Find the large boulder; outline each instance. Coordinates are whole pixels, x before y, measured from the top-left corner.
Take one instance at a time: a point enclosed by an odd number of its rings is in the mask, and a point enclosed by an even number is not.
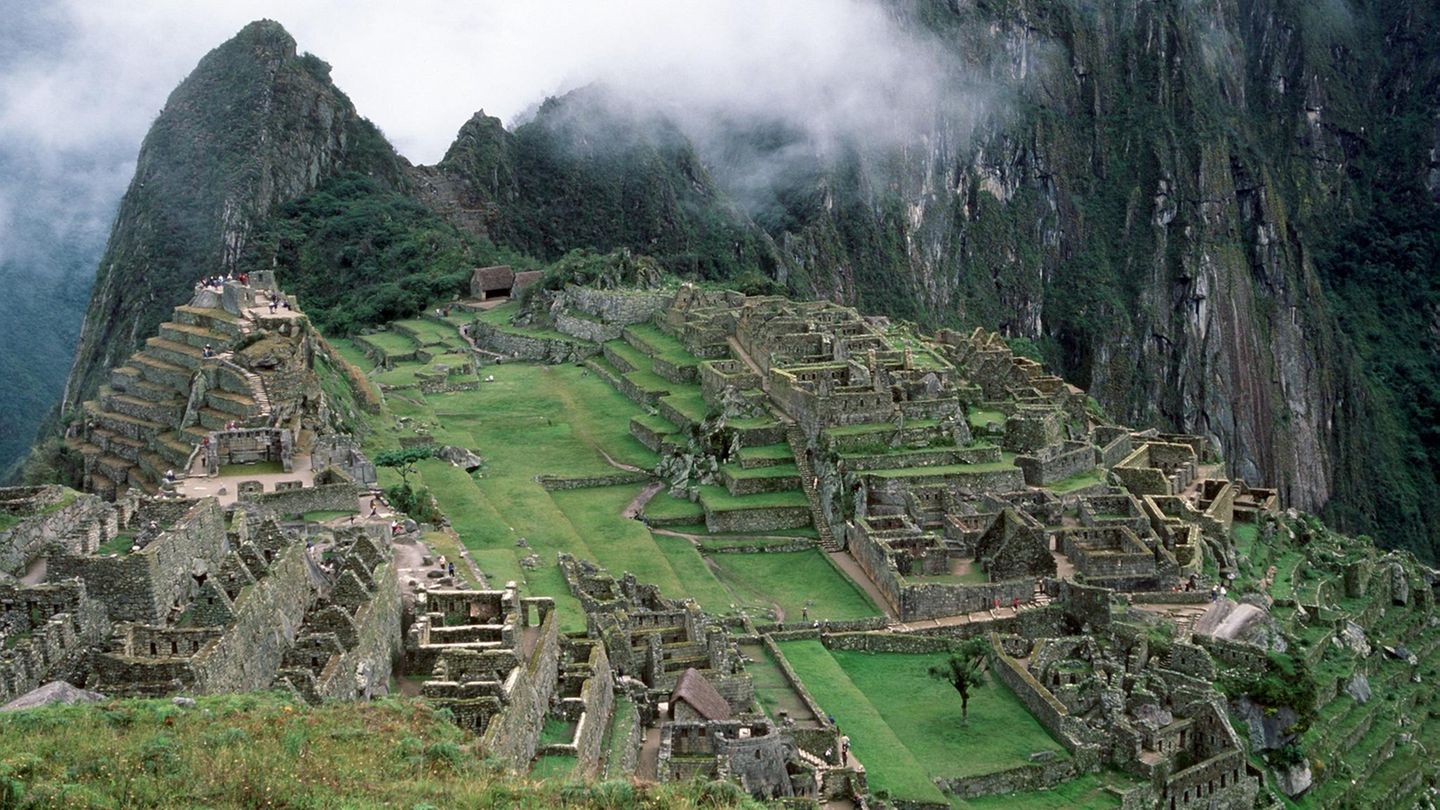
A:
[[[1365,674],[1355,674],[1345,687],[1345,692],[1358,703],[1363,704],[1367,702],[1372,697],[1371,687]]]
[[[1313,774],[1308,760],[1276,769],[1276,787],[1287,796],[1293,798],[1305,792],[1313,784]]]
[[[1287,706],[1278,707],[1272,710],[1245,697],[1231,703],[1235,712],[1247,725],[1252,747],[1256,750],[1278,750],[1293,741],[1297,735],[1290,730],[1300,717],[1295,710]]]
[[[1409,582],[1404,567],[1398,561],[1390,565],[1391,589],[1392,602],[1396,605],[1406,605],[1409,601]]]
[[[0,707],[0,712],[13,712],[53,705],[69,705],[79,703],[91,703],[104,700],[106,696],[99,693],[81,689],[63,681],[55,681],[39,687],[19,697]]]

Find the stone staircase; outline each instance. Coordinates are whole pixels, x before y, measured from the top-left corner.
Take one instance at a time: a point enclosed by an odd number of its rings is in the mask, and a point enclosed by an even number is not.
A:
[[[248,320],[223,310],[184,305],[174,308],[172,320],[161,324],[156,335],[122,365],[112,370],[94,399],[83,403],[84,421],[82,432],[69,443],[83,455],[87,489],[110,499],[136,488],[154,493],[168,469],[183,472],[195,448],[209,431],[221,429],[231,420],[250,426],[268,421],[271,406],[261,378],[229,361],[232,349],[254,329]],[[185,425],[192,389],[200,369],[215,370],[219,385],[208,386],[202,403]],[[211,348],[212,357],[205,357],[205,347]]]
[[[836,541],[831,527],[824,514],[815,485],[815,475],[808,457],[806,439],[802,430],[795,422],[789,421],[786,426],[786,439],[795,457],[802,489],[810,506],[814,525],[819,535],[821,547],[827,552],[843,551],[843,547]]]

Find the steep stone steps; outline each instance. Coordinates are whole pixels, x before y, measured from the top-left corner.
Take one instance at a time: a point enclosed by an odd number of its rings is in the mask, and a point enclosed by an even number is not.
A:
[[[126,483],[128,484],[129,472],[137,466],[134,462],[106,453],[99,456],[95,459],[93,468],[112,481]]]
[[[237,421],[243,421],[234,414],[208,407],[198,409],[199,425],[209,431],[224,430],[228,422]]]
[[[138,462],[141,454],[146,446],[144,442],[103,429],[97,428],[91,432],[91,441],[102,451],[133,462]]]
[[[199,368],[203,359],[203,349],[158,337],[151,337],[146,339],[145,353],[169,363],[182,367],[192,372]]]
[[[231,414],[233,418],[246,419],[260,413],[260,406],[253,396],[214,389],[206,391],[206,404],[216,410]]]
[[[158,438],[154,445],[159,454],[165,461],[168,468],[182,469],[187,463],[196,443],[188,443],[171,434],[166,434]]]
[[[220,309],[201,308],[184,305],[175,308],[173,312],[174,323],[200,327],[214,333],[227,335],[231,340],[237,340],[245,335],[248,331],[243,320]]]
[[[89,420],[93,422],[95,427],[103,428],[127,437],[144,441],[166,429],[165,425],[149,420],[105,410],[99,402],[91,400],[84,403],[83,408]]]
[[[106,410],[166,425],[172,425],[178,422],[185,410],[185,401],[174,397],[164,400],[151,400],[124,393],[115,392],[106,386],[102,386],[99,391],[100,401]]]
[[[111,378],[111,388],[118,392],[127,394],[142,399],[157,402],[172,400],[184,401],[187,392],[145,379],[138,369],[131,365],[115,370]],[[129,373],[121,376],[118,372],[128,369]]]
[[[168,459],[155,452],[145,452],[140,455],[138,466],[141,473],[145,475],[148,480],[157,482],[163,479],[166,472],[177,468],[175,464],[170,463]]]
[[[174,342],[189,345],[200,349],[209,344],[217,352],[228,350],[236,340],[234,336],[209,329],[204,326],[174,322],[165,322],[159,325],[158,337]]]
[[[131,356],[130,361],[140,372],[143,379],[154,384],[167,387],[177,391],[188,391],[192,373],[186,368],[142,351]]]

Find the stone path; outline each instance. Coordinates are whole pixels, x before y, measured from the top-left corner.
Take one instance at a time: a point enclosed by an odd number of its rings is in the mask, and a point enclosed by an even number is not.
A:
[[[661,739],[659,727],[650,727],[646,729],[639,756],[635,777],[641,781],[656,782],[658,778],[658,755]]]

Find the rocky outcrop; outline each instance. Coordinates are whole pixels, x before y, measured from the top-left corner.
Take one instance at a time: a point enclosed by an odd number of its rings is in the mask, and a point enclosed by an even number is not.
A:
[[[379,133],[329,80],[329,66],[311,54],[297,55],[296,43],[278,23],[260,20],[205,56],[191,75],[174,90],[141,146],[134,179],[122,200],[113,231],[100,264],[76,356],[65,390],[64,407],[71,408],[93,394],[107,373],[152,334],[174,305],[185,303],[200,275],[223,274],[236,265],[254,228],[278,205],[314,189],[321,180],[344,168],[361,169],[400,181],[400,161]]]

